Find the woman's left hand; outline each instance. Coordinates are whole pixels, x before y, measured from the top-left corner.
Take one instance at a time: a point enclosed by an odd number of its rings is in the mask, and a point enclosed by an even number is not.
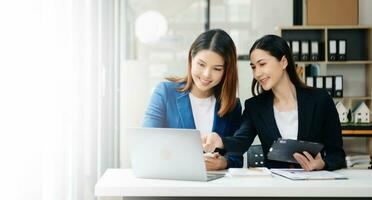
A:
[[[307,152],[305,150],[303,153],[304,155],[297,153],[293,154],[294,157],[305,171],[309,171],[320,170],[324,169],[325,165],[325,163],[321,156],[321,155],[319,152],[315,157],[315,158]]]
[[[219,170],[223,170],[227,168],[227,161],[224,156],[222,156],[218,154],[215,155],[217,156],[211,157],[205,157],[204,162],[205,160],[206,169],[209,171]]]

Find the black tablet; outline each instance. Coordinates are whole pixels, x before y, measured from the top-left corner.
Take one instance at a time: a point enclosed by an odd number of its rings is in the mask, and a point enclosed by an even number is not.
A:
[[[282,138],[275,141],[274,142],[267,155],[268,159],[273,160],[292,163],[298,163],[293,156],[293,154],[297,152],[302,154],[303,151],[307,151],[309,153],[314,157],[322,150],[324,145],[319,143],[305,141],[288,139],[280,139]]]

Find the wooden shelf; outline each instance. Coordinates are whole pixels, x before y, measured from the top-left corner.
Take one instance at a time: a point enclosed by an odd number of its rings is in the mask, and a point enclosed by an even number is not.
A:
[[[319,41],[319,52],[320,60],[324,60],[324,64],[372,64],[372,54],[370,50],[370,43],[372,35],[372,26],[361,26],[358,25],[354,26],[294,26],[282,27],[278,28],[281,36],[288,41],[301,41],[305,40],[310,41]],[[333,40],[347,40],[346,51],[347,61],[328,61],[328,51],[329,47],[328,41],[332,39]],[[304,62],[307,63],[315,63],[313,62]]]
[[[350,100],[371,100],[371,97],[365,96],[353,96],[355,97],[349,96],[345,96],[347,97],[334,97],[333,99],[339,100],[343,99]]]
[[[345,136],[372,136],[372,124],[360,124],[348,123],[346,124],[342,124],[342,135]]]
[[[295,63],[299,65],[314,64],[326,64],[326,62],[324,61],[295,61]]]
[[[358,67],[354,69],[357,73],[363,70],[364,76],[359,78],[365,82],[365,88],[354,88],[362,90],[357,92],[351,92],[349,91],[355,89],[347,86],[342,88],[349,90],[343,95],[365,95],[358,97],[353,97],[335,98],[333,99],[348,100],[366,100],[367,106],[372,110],[372,79],[369,77],[372,77],[372,48],[371,44],[372,38],[372,26],[348,25],[343,26],[333,25],[329,26],[290,26],[278,27],[279,35],[289,42],[294,41],[318,41],[319,47],[318,51],[319,53],[319,61],[294,61],[299,66],[305,66],[309,64],[316,64],[321,65],[318,72],[320,76],[332,75],[344,75],[343,84],[349,84],[355,80],[350,78],[350,72],[354,68],[347,65],[364,65],[363,69]],[[328,41],[331,40],[347,40],[346,49],[346,61],[330,61],[328,53],[329,49]],[[301,78],[304,80],[307,75],[305,69]],[[340,68],[340,73],[337,74],[337,68]],[[361,72],[357,75],[360,76]]]
[[[351,64],[372,64],[372,61],[371,60],[368,60],[364,61],[327,61],[324,63],[329,64],[334,64],[341,65],[346,64],[344,65]]]
[[[345,136],[370,136],[368,137],[372,136],[372,130],[342,130],[342,135]]]
[[[318,41],[319,47],[319,61],[296,61],[295,63],[301,66],[305,66],[308,64],[320,64],[319,75],[333,75],[339,71],[341,73],[337,75],[343,75],[345,80],[349,79],[349,80],[342,83],[345,84],[351,83],[349,75],[353,76],[352,71],[350,75],[349,71],[350,70],[354,70],[358,72],[359,68],[350,67],[347,65],[364,65],[363,77],[359,78],[365,82],[365,88],[354,88],[350,86],[344,86],[344,95],[349,95],[341,98],[336,97],[332,98],[336,101],[340,100],[347,104],[348,107],[354,107],[358,101],[364,101],[371,110],[372,108],[372,79],[369,77],[372,77],[372,26],[362,26],[358,25],[352,26],[336,26],[287,26],[278,28],[280,37],[281,36],[287,41]],[[342,124],[342,136],[350,136],[354,137],[358,136],[363,137],[372,137],[372,124]],[[346,51],[346,61],[330,61],[328,53],[329,51],[329,40],[347,40]],[[345,87],[348,90],[361,89],[355,94],[362,95],[360,96],[349,96],[355,93],[348,91],[345,93]],[[301,78],[306,77],[306,69],[305,69]],[[347,69],[347,76],[344,75],[345,69]],[[359,77],[354,77],[353,81]],[[360,72],[357,76],[361,76]]]
[[[280,29],[291,30],[315,30],[332,29],[370,29],[371,27],[372,26],[358,25],[352,26],[354,25],[348,26],[341,26],[335,25],[319,26],[313,25],[315,26],[309,25],[304,26],[302,25],[296,25],[294,26],[286,26],[280,27]]]
[[[359,64],[372,64],[372,60],[368,60],[362,61],[364,60],[359,60],[357,61],[295,61],[295,63],[300,65],[313,64],[329,64],[342,65]]]

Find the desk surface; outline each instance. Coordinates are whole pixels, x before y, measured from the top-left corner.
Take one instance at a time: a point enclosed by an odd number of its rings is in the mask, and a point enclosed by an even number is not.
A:
[[[98,196],[145,197],[169,197],[173,196],[182,197],[272,197],[372,197],[372,170],[340,170],[335,172],[347,175],[348,180],[318,180],[296,181],[291,180],[275,175],[271,177],[225,177],[208,182],[185,181],[171,180],[145,179],[136,178],[133,174],[131,169],[108,169],[98,181],[95,187],[95,195]]]

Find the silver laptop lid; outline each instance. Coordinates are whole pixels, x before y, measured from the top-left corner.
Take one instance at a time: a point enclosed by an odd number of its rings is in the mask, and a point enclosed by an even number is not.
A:
[[[203,156],[203,151],[201,143],[200,134],[198,130],[190,129],[179,129],[157,128],[128,128],[130,148],[131,163],[135,176],[143,178],[171,179],[184,180],[190,180],[207,181],[207,176]]]

